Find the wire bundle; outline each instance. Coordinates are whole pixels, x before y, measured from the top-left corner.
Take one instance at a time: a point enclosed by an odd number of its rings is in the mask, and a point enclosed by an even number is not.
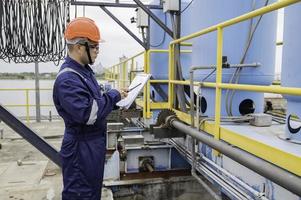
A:
[[[70,2],[67,0],[0,0],[0,59],[1,59],[7,62],[23,63],[38,62],[44,62],[53,61],[56,65],[65,55],[65,42],[63,36],[66,24],[70,21],[70,10],[69,12]]]

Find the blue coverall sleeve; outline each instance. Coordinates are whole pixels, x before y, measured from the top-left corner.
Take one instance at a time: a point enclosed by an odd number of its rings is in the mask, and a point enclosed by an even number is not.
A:
[[[58,86],[59,88],[57,96],[58,96],[61,106],[70,116],[73,121],[80,124],[94,124],[97,118],[104,118],[112,111],[114,106],[120,99],[120,95],[118,91],[114,90],[102,96],[97,98],[93,98],[86,86],[82,82],[75,78],[69,78],[67,79],[61,80]]]
[[[89,117],[92,107],[91,108],[93,99],[89,92],[86,88],[82,83],[75,79],[71,79],[67,79],[61,80],[59,84],[58,85],[57,96],[61,105],[61,106],[69,116],[71,120],[75,122],[80,124],[84,124],[88,121]]]
[[[97,102],[98,106],[98,110],[97,117],[105,118],[114,108],[117,102],[121,100],[121,96],[119,92],[117,90],[113,89],[109,91],[103,94],[103,95]]]

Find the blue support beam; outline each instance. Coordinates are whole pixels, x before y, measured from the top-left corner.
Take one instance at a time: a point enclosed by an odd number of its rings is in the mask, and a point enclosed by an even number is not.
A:
[[[49,144],[41,137],[39,135],[29,128],[12,114],[7,110],[0,104],[0,119],[17,133],[31,144],[47,157],[60,167],[62,166],[61,160],[58,151],[53,147]]]

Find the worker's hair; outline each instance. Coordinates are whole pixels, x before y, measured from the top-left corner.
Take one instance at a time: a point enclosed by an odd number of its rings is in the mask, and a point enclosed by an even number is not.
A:
[[[74,48],[75,44],[67,44],[68,52],[72,52]]]
[[[67,47],[69,52],[72,52],[74,48],[74,45],[81,43],[83,43],[89,40],[85,38],[75,38],[71,40],[66,40]]]

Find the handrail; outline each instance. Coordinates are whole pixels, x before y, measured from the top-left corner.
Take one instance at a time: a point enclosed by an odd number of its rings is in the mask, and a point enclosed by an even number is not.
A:
[[[212,32],[218,29],[219,28],[224,28],[249,19],[271,12],[298,2],[300,2],[300,0],[281,0],[279,1],[264,7],[255,10],[250,12],[234,18],[218,24],[207,28],[195,33],[185,36],[171,42],[170,41],[170,45],[175,44],[176,44],[189,40],[202,35]]]
[[[128,82],[127,77],[128,77],[128,73],[126,70],[126,66],[129,61],[131,61],[131,72],[134,71],[135,66],[134,61],[136,58],[144,54],[144,51],[141,52],[131,57],[126,59],[119,63],[105,69],[105,79],[111,81],[117,81],[118,87],[126,87],[126,82]],[[135,75],[131,73],[130,76],[130,80],[132,80],[134,76]],[[119,73],[119,69],[121,73],[120,75]],[[117,68],[119,67],[120,69]]]
[[[124,81],[123,79],[120,79],[120,76],[116,77],[112,76],[111,72],[109,71],[119,66],[121,66],[131,60],[132,62],[132,70],[130,71],[133,71],[133,59],[134,59],[143,54],[144,56],[144,67],[143,69],[144,73],[151,73],[150,69],[151,63],[150,58],[152,53],[169,53],[169,49],[149,49],[149,50],[142,52],[139,53],[123,61],[108,68],[106,68],[107,73],[108,72],[105,76],[106,80],[113,81],[117,81],[118,83]],[[151,110],[154,109],[164,108],[168,108],[167,104],[169,103],[167,102],[158,102],[154,103],[150,101],[150,84],[153,83],[157,83],[168,84],[170,80],[149,80],[144,89],[144,93],[143,102],[139,101],[139,107],[140,105],[143,109],[143,117],[146,118],[150,118],[151,116]],[[181,50],[181,53],[192,53],[192,50]],[[181,43],[181,45],[190,46],[192,45],[189,43]],[[130,74],[131,78],[132,81],[134,74]]]
[[[3,91],[9,92],[12,91],[24,91],[25,93],[25,104],[3,104],[3,106],[8,107],[25,107],[26,111],[26,122],[29,123],[30,121],[30,107],[33,107],[37,105],[35,104],[30,104],[30,97],[29,93],[30,91],[34,91],[37,89],[31,88],[0,88],[0,92]],[[41,107],[52,107],[55,105],[53,104],[40,104]],[[52,88],[41,88],[38,90],[43,91],[52,91]]]
[[[271,92],[283,94],[288,94],[301,95],[301,90],[297,88],[280,87],[276,88],[272,86],[245,85],[239,84],[228,84],[222,83],[222,60],[223,38],[223,30],[224,28],[241,22],[273,11],[290,5],[301,1],[301,0],[282,0],[277,2],[270,5],[266,6],[245,14],[218,24],[204,29],[200,31],[178,39],[170,42],[169,47],[169,81],[170,79],[169,88],[169,101],[170,109],[173,109],[172,101],[174,97],[174,90],[175,84],[181,83],[181,80],[176,83],[170,81],[174,81],[174,49],[176,45],[180,43],[200,36],[217,30],[217,54],[216,61],[217,59],[216,83],[204,83],[203,86],[216,87],[215,116],[215,133],[214,137],[217,139],[220,139],[220,129],[221,107],[221,93],[222,89],[233,89],[253,91],[260,92]]]

